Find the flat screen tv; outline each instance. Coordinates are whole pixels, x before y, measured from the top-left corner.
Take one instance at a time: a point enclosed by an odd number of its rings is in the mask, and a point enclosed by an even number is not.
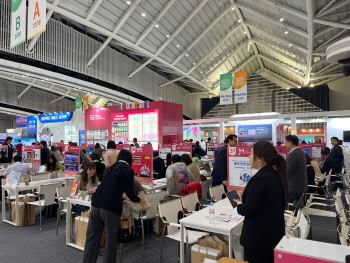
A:
[[[346,142],[350,142],[350,131],[343,131],[343,141]]]

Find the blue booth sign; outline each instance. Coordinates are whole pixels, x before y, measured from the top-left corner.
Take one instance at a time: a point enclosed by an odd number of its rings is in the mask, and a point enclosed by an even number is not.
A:
[[[27,128],[27,117],[17,116],[16,117],[16,127],[19,128]]]
[[[27,134],[35,134],[36,136],[37,132],[37,117],[35,116],[29,116],[27,119]]]
[[[85,130],[80,130],[79,133],[79,145],[85,144]]]
[[[63,112],[59,113],[49,114],[39,115],[39,121],[42,123],[52,123],[65,122],[70,121],[73,115],[73,112]]]

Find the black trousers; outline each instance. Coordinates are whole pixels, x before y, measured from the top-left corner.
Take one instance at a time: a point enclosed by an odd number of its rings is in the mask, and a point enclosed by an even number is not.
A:
[[[266,253],[262,253],[259,251],[257,251],[249,249],[244,248],[244,260],[250,263],[274,263],[274,252],[272,248],[271,249],[270,251],[266,251]]]
[[[84,250],[84,254],[83,263],[96,263],[98,256],[102,234],[103,230],[105,230],[105,240],[104,263],[115,263],[117,256],[117,248],[118,232],[120,225],[120,216],[107,210],[93,207],[91,209],[90,217],[87,230],[85,247]]]

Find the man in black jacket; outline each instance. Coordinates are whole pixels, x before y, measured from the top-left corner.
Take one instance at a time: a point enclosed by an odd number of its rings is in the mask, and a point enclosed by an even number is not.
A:
[[[45,165],[47,163],[48,157],[50,154],[50,152],[48,148],[47,147],[47,143],[46,141],[42,141],[40,142],[41,148],[41,165]]]
[[[285,137],[285,144],[288,151],[287,166],[288,164],[288,182],[290,197],[290,202],[295,203],[301,198],[302,194],[306,192],[308,188],[306,160],[304,151],[299,148],[298,145],[299,140],[297,136],[293,135],[289,135]]]
[[[333,175],[338,174],[340,174],[342,171],[343,164],[344,158],[343,151],[340,145],[339,144],[339,139],[336,137],[332,137],[331,139],[331,143],[333,146],[329,157],[328,158],[330,159],[332,172]]]
[[[213,182],[212,185],[214,186],[218,185],[223,184],[226,186],[228,185],[227,178],[227,148],[230,147],[236,147],[238,141],[238,137],[235,135],[228,135],[225,141],[226,145],[221,147],[218,151],[216,155],[216,157],[214,167],[212,174],[213,178]]]
[[[153,171],[157,173],[158,173],[158,179],[166,177],[165,176],[165,172],[166,170],[164,160],[159,157],[159,153],[157,151],[153,151]]]
[[[13,138],[11,137],[7,137],[6,140],[6,145],[8,145],[8,162],[11,163],[13,158],[14,146],[13,148],[12,142]]]

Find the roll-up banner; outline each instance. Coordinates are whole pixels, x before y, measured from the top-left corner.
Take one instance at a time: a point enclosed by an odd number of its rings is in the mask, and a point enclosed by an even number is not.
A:
[[[240,71],[234,73],[234,78],[235,96],[235,103],[246,103],[247,101],[247,75],[246,71]]]
[[[26,38],[26,1],[24,0],[12,0],[12,4],[11,23],[11,29],[10,48],[12,49],[24,42],[25,42]]]
[[[28,3],[28,15],[27,34],[27,39],[29,40],[38,35],[42,33],[46,30],[46,0],[29,0]]]
[[[232,73],[229,73],[225,74],[221,74],[220,77],[220,105],[232,104]]]

